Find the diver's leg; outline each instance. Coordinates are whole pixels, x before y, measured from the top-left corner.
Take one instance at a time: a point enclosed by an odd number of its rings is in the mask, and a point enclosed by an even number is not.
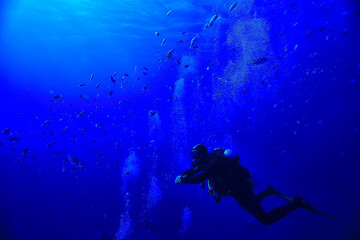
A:
[[[265,190],[257,194],[256,197],[258,200],[260,202],[264,200],[264,198],[268,197],[272,195],[278,196],[285,200],[286,201],[290,202],[294,199],[288,196],[284,195],[281,193],[276,189],[272,186],[268,186]]]
[[[260,203],[261,202],[257,200],[257,195],[256,197],[254,193],[253,196],[248,196],[250,195],[249,194],[244,195],[240,194],[235,194],[237,195],[232,195],[232,196],[237,202],[240,206],[244,208],[244,210],[245,210],[254,216],[257,220],[265,225],[267,225],[266,222],[266,213],[262,207]],[[249,197],[247,197],[245,198],[246,195]]]
[[[270,196],[273,195],[275,188],[271,187],[273,186],[268,186],[266,189],[261,192],[257,194],[256,193],[256,197],[260,203],[261,202],[265,199],[265,198]]]
[[[260,203],[255,195],[251,196],[251,194],[246,194],[245,196],[240,194],[236,194],[238,195],[233,196],[240,206],[242,206],[246,211],[250,213],[260,222],[266,226],[268,226],[278,221],[288,215],[289,213],[294,211],[302,207],[302,203],[301,201],[297,201],[297,199],[283,206],[274,209],[267,213],[264,210],[260,204]]]
[[[268,226],[280,220],[286,216],[290,213],[302,207],[303,206],[299,203],[295,201],[293,201],[283,206],[273,209],[269,212],[266,215],[266,220],[264,224],[267,226]]]

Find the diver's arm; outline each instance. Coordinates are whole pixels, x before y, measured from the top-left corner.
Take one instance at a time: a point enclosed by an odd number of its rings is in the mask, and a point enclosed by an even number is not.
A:
[[[200,168],[198,167],[194,167],[196,168],[192,168],[184,172],[180,175],[176,177],[175,182],[176,185],[180,185],[182,181],[182,178],[184,178],[192,176],[200,172]]]
[[[186,171],[181,174],[182,177],[187,177],[192,176],[200,172],[200,171],[199,167],[195,167],[197,168],[192,168]]]
[[[181,183],[198,184],[203,182],[210,177],[211,174],[215,166],[214,163],[210,163],[203,171],[195,175],[189,176],[182,176],[181,179]]]

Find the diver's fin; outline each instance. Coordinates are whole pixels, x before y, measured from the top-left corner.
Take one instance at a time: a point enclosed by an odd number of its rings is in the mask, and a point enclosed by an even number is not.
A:
[[[329,219],[338,220],[338,219],[328,215],[316,209],[311,205],[310,207],[305,207],[305,209],[313,213],[329,218]]]
[[[300,197],[300,198],[302,201],[302,207],[308,211],[309,211],[316,214],[329,218],[330,219],[337,220],[339,220],[322,212],[313,207],[314,206],[309,203],[309,202],[304,199]]]

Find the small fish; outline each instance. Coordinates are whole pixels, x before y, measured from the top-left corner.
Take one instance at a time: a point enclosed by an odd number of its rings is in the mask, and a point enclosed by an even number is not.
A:
[[[0,133],[2,133],[7,135],[11,134],[10,133],[11,128],[7,128]]]
[[[254,65],[259,65],[264,63],[268,61],[268,58],[266,57],[259,57],[255,59],[252,63]]]
[[[170,16],[168,15],[173,11],[171,9],[167,12],[166,16]]]
[[[161,45],[164,45],[167,39],[165,38],[164,37],[161,43]]]
[[[154,111],[149,111],[149,116],[151,116],[151,117],[155,115],[157,113]]]
[[[184,41],[185,40],[181,39],[177,41],[180,43],[183,43]]]
[[[112,96],[113,94],[113,90],[111,90],[110,92],[109,90],[108,96]]]
[[[117,73],[119,72],[115,71],[113,75],[116,76],[117,76]]]
[[[284,32],[282,32],[275,34],[274,37],[275,38],[279,36],[285,35],[284,34]]]
[[[94,73],[92,73],[90,77],[90,83],[94,77]]]
[[[228,12],[232,11],[237,5],[239,3],[236,2],[232,4],[228,10]]]
[[[167,54],[166,59],[167,60],[171,59],[172,61],[173,57],[174,53],[175,53],[174,49],[170,49]]]
[[[147,67],[143,67],[144,70],[148,71],[148,68]]]
[[[29,152],[29,150],[30,149],[26,148],[23,150],[23,154],[25,154]]]
[[[218,19],[218,15],[216,14],[214,15],[213,16],[205,26],[205,28],[207,28],[213,25],[214,22]]]
[[[115,85],[116,85],[116,81],[111,74],[111,82]]]
[[[190,65],[185,65],[184,68],[188,68],[189,66]]]
[[[295,7],[296,5],[296,3],[292,3],[291,6],[291,7]]]
[[[85,86],[85,83],[82,83],[78,86],[80,87]]]
[[[198,35],[197,35],[193,37],[190,43],[189,49],[194,48],[194,46],[198,37]]]
[[[56,142],[52,142],[48,144],[47,143],[46,147],[49,147],[56,144]]]
[[[9,138],[10,143],[11,142],[15,142],[21,140],[20,138],[16,137],[13,137]]]
[[[80,112],[77,116],[77,118],[83,117],[85,115],[85,111]]]
[[[146,76],[148,74],[145,72],[142,73]]]
[[[63,96],[61,95],[56,95],[52,98],[57,99],[59,99]]]
[[[179,65],[181,65],[181,61],[177,60],[176,59],[176,63]]]
[[[95,86],[96,90],[98,88],[100,84],[99,83]]]
[[[307,39],[311,37],[316,31],[317,30],[310,30],[312,31],[308,31],[307,34],[305,38]]]
[[[0,140],[0,146],[4,145],[3,144]]]
[[[157,36],[159,36],[161,34],[158,32],[153,33]]]
[[[82,166],[82,162],[81,164],[76,157],[68,156],[68,159],[67,160],[73,165],[77,167]]]
[[[185,31],[180,34],[183,35],[186,33],[186,32]]]
[[[52,122],[50,120],[46,120],[40,125],[43,126],[49,126]]]
[[[125,77],[129,77],[129,74],[125,73],[124,75]]]

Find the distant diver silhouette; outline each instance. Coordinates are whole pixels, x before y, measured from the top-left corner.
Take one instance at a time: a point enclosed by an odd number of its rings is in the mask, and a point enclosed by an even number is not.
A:
[[[229,196],[233,197],[241,207],[251,214],[261,223],[268,226],[280,220],[292,212],[298,209],[303,208],[311,212],[336,220],[336,219],[321,212],[314,208],[309,202],[297,195],[292,198],[281,193],[272,186],[268,186],[265,190],[255,195],[253,191],[254,184],[248,170],[240,165],[238,155],[229,149],[224,149],[218,148],[209,154],[205,145],[199,144],[194,147],[190,153],[191,158],[194,160],[192,163],[193,168],[190,169],[177,176],[175,180],[176,185],[183,183],[196,184],[203,183],[202,188],[205,189],[205,181],[208,180],[208,193],[214,195],[215,203],[220,203],[222,197]],[[278,196],[288,202],[285,206],[278,207],[266,213],[260,203],[267,197],[272,195]]]

